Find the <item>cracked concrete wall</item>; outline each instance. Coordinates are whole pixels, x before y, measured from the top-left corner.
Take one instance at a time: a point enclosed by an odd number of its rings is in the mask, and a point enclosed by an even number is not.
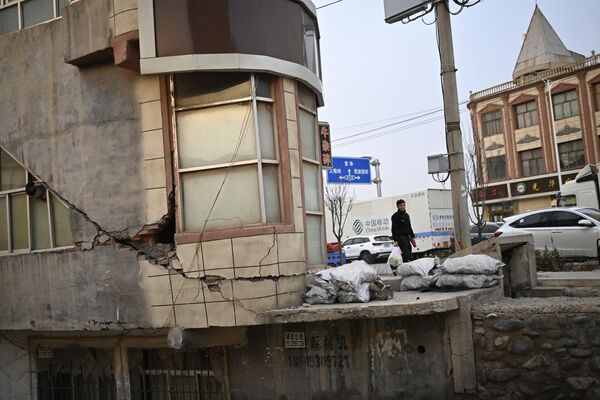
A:
[[[162,185],[151,181],[153,172],[147,168],[148,151],[143,147],[149,143],[144,134],[144,120],[161,121],[160,108],[146,106],[160,101],[157,77],[141,77],[138,73],[112,66],[112,51],[109,44],[115,28],[113,2],[105,0],[90,0],[69,5],[63,18],[0,37],[0,54],[11,55],[0,60],[0,74],[3,78],[0,87],[0,119],[3,123],[0,133],[0,144],[32,173],[37,176],[69,203],[83,212],[105,231],[135,233],[145,225],[155,222],[160,218],[156,210],[166,213],[167,201],[164,179]],[[108,47],[110,57],[82,67],[77,67],[64,62],[70,57],[84,57],[101,52]],[[75,241],[89,240],[95,230],[75,219],[73,228]],[[154,148],[151,156],[155,163],[162,163],[164,177],[164,161],[161,147],[158,151]],[[151,195],[147,193],[148,186],[163,189]],[[156,147],[156,139],[150,143]]]
[[[444,335],[445,325],[443,316],[433,316],[347,320],[297,324],[271,325],[248,328],[246,345],[228,347],[228,368],[232,400],[260,399],[429,399],[454,399],[451,367],[449,361],[450,350]]]

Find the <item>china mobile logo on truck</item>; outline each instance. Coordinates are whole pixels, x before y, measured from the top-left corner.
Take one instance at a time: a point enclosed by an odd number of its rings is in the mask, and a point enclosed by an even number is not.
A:
[[[355,233],[356,234],[358,235],[362,233],[363,229],[363,223],[359,220],[358,219],[353,222],[353,229]]]
[[[364,225],[361,220],[357,219],[354,221],[352,227],[355,234],[359,235],[363,233],[368,234],[387,234],[390,230],[390,226],[388,218],[382,218],[380,219],[369,219],[364,222]]]

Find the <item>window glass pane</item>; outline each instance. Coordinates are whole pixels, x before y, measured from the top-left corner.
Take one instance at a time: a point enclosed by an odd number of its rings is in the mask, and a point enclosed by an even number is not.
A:
[[[18,15],[17,6],[10,7],[0,10],[0,35],[8,33],[13,32],[19,29]]]
[[[551,213],[550,222],[549,226],[556,227],[577,227],[579,219],[580,220],[584,218],[576,214],[570,212],[564,211],[557,211]]]
[[[42,198],[38,196],[30,197],[31,219],[32,246],[32,250],[43,249],[51,248],[50,239],[49,223],[48,214],[47,201],[46,197]]]
[[[275,140],[274,118],[273,105],[268,103],[263,103],[259,102],[257,105],[258,115],[258,119],[261,153],[261,158],[264,159],[276,160],[277,156]]]
[[[8,232],[7,217],[7,213],[6,209],[7,203],[6,196],[2,196],[4,197],[0,197],[0,251],[4,251],[8,250]]]
[[[317,131],[315,117],[314,115],[301,109],[300,110],[300,126],[302,146],[302,157],[308,158],[313,160],[317,160],[316,145],[316,135]]]
[[[177,74],[175,78],[175,96],[176,106],[181,106],[200,105],[229,100],[248,97],[251,95],[251,89],[250,76],[245,73],[211,73],[204,72],[200,73]]]
[[[69,0],[58,0],[58,15],[61,16],[63,15],[63,10],[66,5],[71,1]]]
[[[70,221],[70,210],[59,200],[54,195],[50,195],[51,203],[54,240],[54,245],[57,247],[68,246],[73,245],[73,240]]]
[[[210,218],[206,225],[207,230],[227,228],[237,228],[243,225],[261,223],[258,187],[257,165],[244,166],[181,174],[182,190],[183,194],[184,226],[186,230],[203,230],[205,219]],[[216,195],[222,186],[218,199]],[[213,203],[215,205],[209,217]],[[243,201],[239,195],[243,193]]]
[[[305,202],[305,207],[307,211],[320,211],[321,209],[320,201],[319,178],[320,166],[305,162],[303,165],[303,175]]]
[[[512,223],[511,226],[523,228],[538,228],[547,226],[546,222],[547,214],[549,213],[537,213],[539,214],[534,214],[520,219]]]
[[[316,112],[316,101],[315,94],[309,89],[305,86],[300,84],[299,83],[298,88],[299,93],[298,96],[300,104],[309,109]]]
[[[178,148],[179,152],[179,168],[198,167],[219,164],[230,164],[243,130],[243,136],[234,161],[240,161],[256,159],[256,139],[250,103],[219,106],[177,113]]]
[[[279,187],[278,166],[276,165],[262,164],[263,176],[263,182],[265,201],[266,217],[267,223],[277,223],[282,221],[281,215],[280,194]]]
[[[267,75],[257,74],[255,75],[256,89],[256,96],[268,98],[272,98],[271,87],[272,82],[272,78]]]
[[[324,243],[322,239],[322,235],[321,216],[307,215],[307,235],[308,261],[309,265],[323,264]]]
[[[11,208],[10,212],[11,220],[11,231],[12,245],[13,249],[26,249],[29,247],[28,238],[28,228],[27,205],[27,196],[23,193],[18,195],[11,195],[10,200]]]
[[[10,155],[3,150],[0,150],[0,189],[1,191],[19,188],[24,188],[26,183],[26,176],[25,169],[20,166]]]
[[[27,27],[38,24],[43,22],[48,21],[54,18],[53,0],[30,0],[21,3],[22,10],[23,16],[23,27]]]

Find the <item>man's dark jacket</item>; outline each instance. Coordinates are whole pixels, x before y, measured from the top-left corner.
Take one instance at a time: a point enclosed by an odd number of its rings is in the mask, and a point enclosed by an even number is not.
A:
[[[398,241],[399,237],[403,235],[413,239],[416,237],[412,229],[409,213],[398,211],[393,214],[391,219],[392,223],[392,236],[395,241]]]

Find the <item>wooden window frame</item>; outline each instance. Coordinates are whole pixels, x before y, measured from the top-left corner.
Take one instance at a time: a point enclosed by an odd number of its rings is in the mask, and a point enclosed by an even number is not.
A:
[[[539,125],[539,114],[537,102],[535,99],[530,101],[524,102],[513,106],[515,115],[515,119],[516,129],[522,129],[533,126]],[[525,107],[525,111],[519,111],[519,107]],[[535,106],[534,108],[530,108],[530,106]]]

